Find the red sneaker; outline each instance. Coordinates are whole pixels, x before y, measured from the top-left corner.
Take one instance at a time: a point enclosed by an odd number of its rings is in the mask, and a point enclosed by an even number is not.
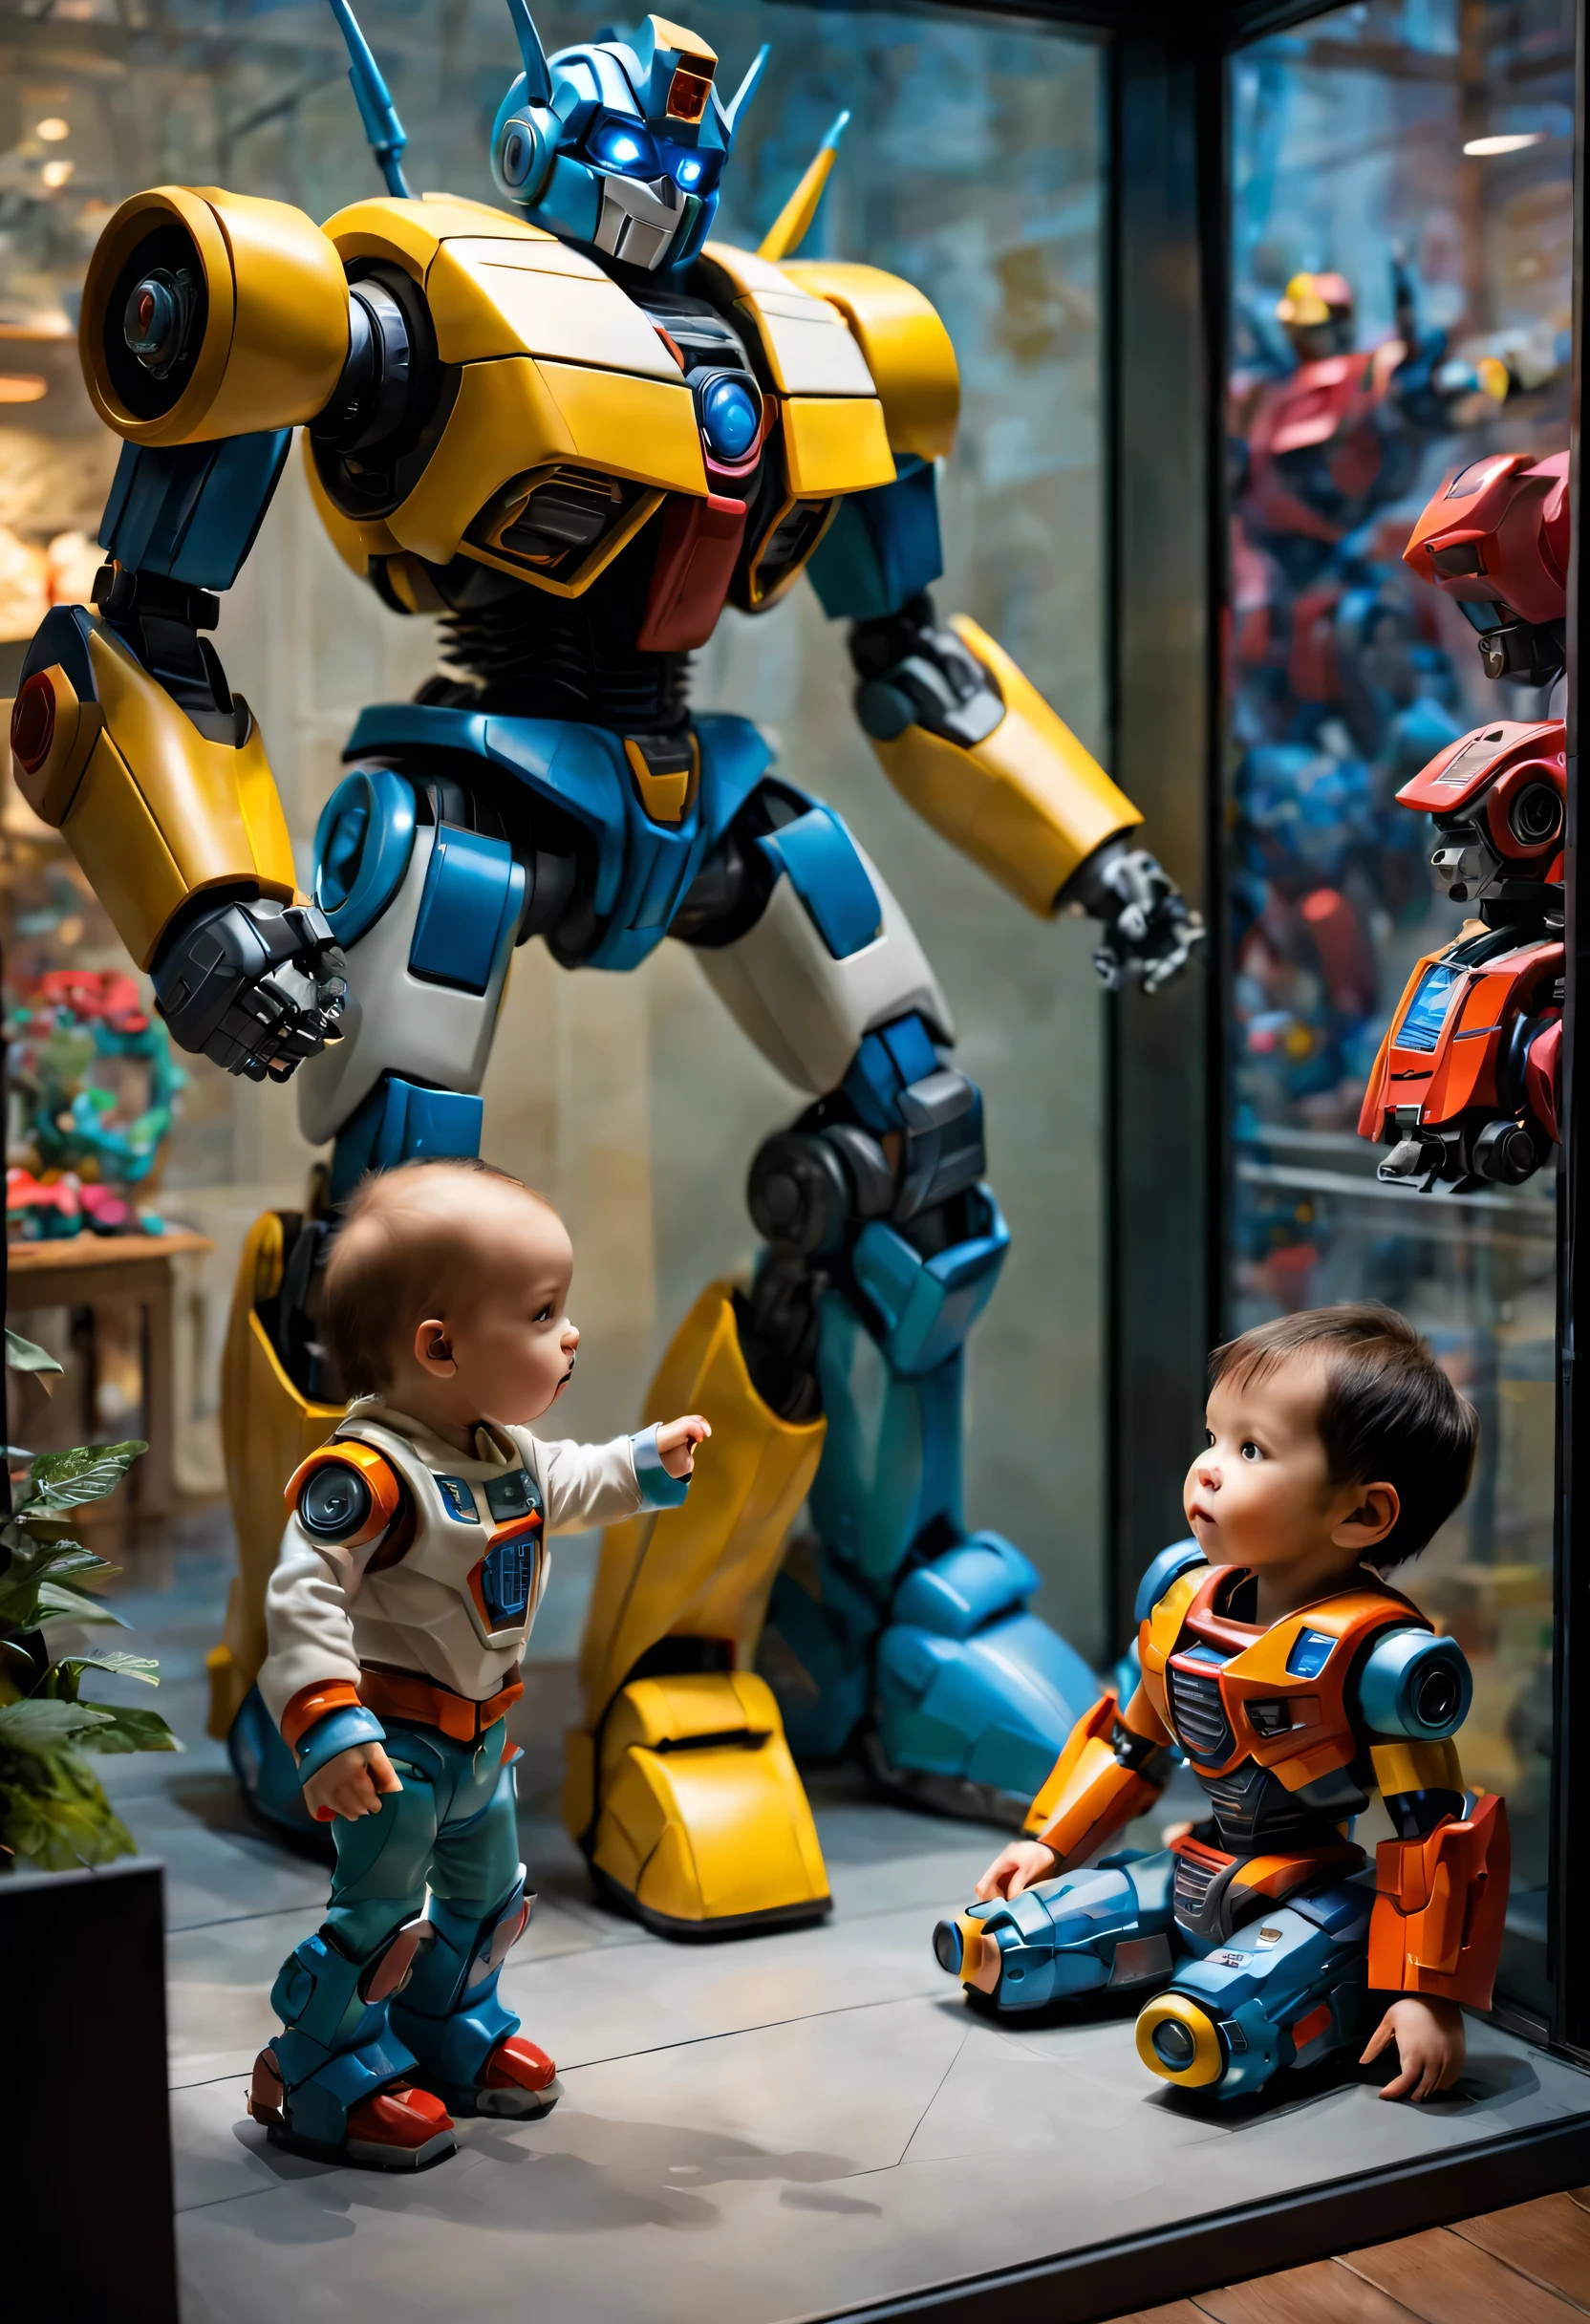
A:
[[[373,2168],[416,2170],[455,2151],[454,2122],[440,2100],[430,2093],[402,2081],[385,2087],[349,2110],[344,2148],[348,2160]]]
[[[479,2115],[532,2120],[548,2112],[561,2095],[553,2061],[540,2048],[518,2034],[503,2038],[491,2051],[477,2079],[475,2101]]]

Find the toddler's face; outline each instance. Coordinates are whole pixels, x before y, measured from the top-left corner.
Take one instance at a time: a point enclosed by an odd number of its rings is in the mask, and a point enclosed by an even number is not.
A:
[[[455,1389],[475,1414],[503,1425],[524,1426],[550,1409],[571,1378],[580,1334],[567,1314],[573,1261],[569,1236],[554,1214],[528,1200],[494,1201],[490,1262],[475,1268],[476,1282],[468,1298],[448,1304],[447,1334],[455,1369]]]
[[[1330,1484],[1326,1455],[1318,1426],[1325,1384],[1318,1366],[1293,1361],[1238,1385],[1223,1379],[1214,1388],[1207,1405],[1207,1447],[1188,1471],[1183,1503],[1192,1531],[1212,1565],[1238,1565],[1257,1569],[1289,1561],[1326,1548],[1353,1495]],[[1344,1549],[1344,1562],[1351,1566],[1357,1553]]]

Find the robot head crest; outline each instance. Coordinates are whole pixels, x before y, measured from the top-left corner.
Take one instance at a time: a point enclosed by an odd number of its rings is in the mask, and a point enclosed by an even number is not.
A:
[[[716,214],[719,178],[730,150],[738,118],[760,75],[766,50],[763,49],[732,100],[725,105],[716,86],[718,58],[709,44],[689,30],[653,13],[630,41],[612,36],[545,54],[525,0],[508,0],[525,67],[505,97],[493,129],[491,160],[496,185],[529,220],[569,240],[648,272],[687,264],[698,252]]]

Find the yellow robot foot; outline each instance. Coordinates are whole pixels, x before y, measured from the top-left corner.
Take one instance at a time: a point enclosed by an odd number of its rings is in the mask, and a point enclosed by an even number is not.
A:
[[[772,1692],[749,1668],[785,1536],[817,1469],[825,1424],[784,1422],[758,1395],[743,1363],[731,1287],[720,1282],[704,1292],[665,1356],[648,1401],[647,1419],[692,1409],[709,1416],[715,1432],[685,1506],[632,1520],[608,1532],[582,1654],[588,1725],[571,1733],[563,1814],[607,1900],[665,1935],[698,1939],[817,1920],[831,1906],[821,1848]]]
[[[787,1745],[774,1698],[763,1681],[746,1672],[706,1672],[640,1679],[624,1688],[609,1711],[600,1735],[600,1807],[586,1841],[593,1881],[606,1901],[659,1933],[677,1939],[707,1939],[815,1921],[831,1909],[826,1869],[810,1811]],[[569,1737],[569,1794],[583,1790],[594,1755],[591,1737],[579,1731]]]

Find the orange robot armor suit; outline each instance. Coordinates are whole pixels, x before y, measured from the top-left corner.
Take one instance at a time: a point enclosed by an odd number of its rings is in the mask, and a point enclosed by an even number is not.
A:
[[[1060,1995],[1152,1982],[1161,1987],[1138,2019],[1138,2053],[1150,2070],[1180,2085],[1235,2097],[1297,2064],[1311,2065],[1359,2037],[1367,1990],[1423,1994],[1487,2009],[1506,1909],[1510,1850],[1505,1807],[1493,1795],[1469,1800],[1452,1739],[1471,1701],[1472,1682],[1463,1655],[1404,1596],[1373,1578],[1265,1626],[1251,1620],[1255,1582],[1245,1568],[1209,1568],[1187,1543],[1150,1568],[1139,1633],[1142,1682],[1123,1711],[1109,1693],[1081,1721],[1028,1815],[1026,1831],[1056,1853],[1056,1877],[1012,1898],[977,1905],[935,1933],[939,1961],[1002,2010],[1031,2009]],[[1097,1856],[1109,1838],[1156,1800],[1179,1749],[1209,1800],[1210,1817],[1158,1854]],[[1378,1845],[1372,1883],[1351,1826],[1378,1790],[1397,1835]]]
[[[1451,900],[1475,907],[1454,943],[1416,962],[1367,1081],[1359,1134],[1391,1147],[1378,1176],[1427,1191],[1442,1180],[1462,1191],[1524,1181],[1547,1159],[1557,1142],[1563,990],[1563,848],[1567,809],[1564,725],[1554,719],[1530,722],[1497,721],[1450,743],[1396,795],[1399,804],[1433,816],[1438,843],[1430,865]],[[1411,570],[1455,600],[1475,630],[1487,676],[1547,686],[1562,672],[1568,541],[1568,455],[1537,462],[1519,454],[1490,458],[1451,476],[1419,519],[1404,557]]]

